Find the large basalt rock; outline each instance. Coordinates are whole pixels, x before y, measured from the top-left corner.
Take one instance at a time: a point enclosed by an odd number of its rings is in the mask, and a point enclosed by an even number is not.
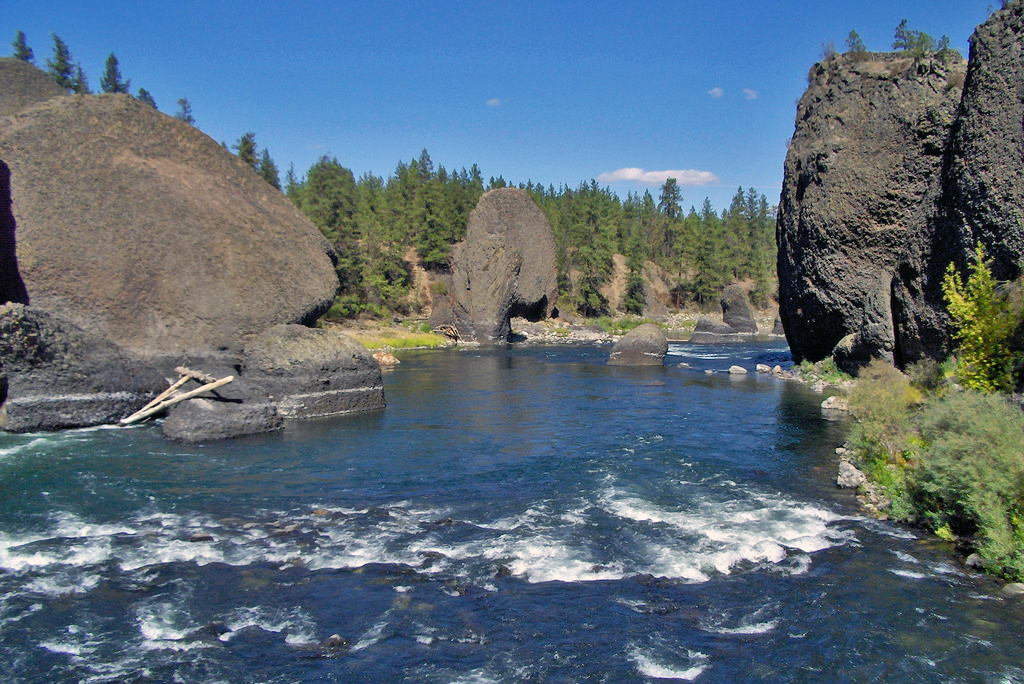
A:
[[[665,334],[661,328],[654,324],[649,323],[638,326],[619,339],[614,345],[609,356],[608,365],[631,366],[662,366],[668,349],[668,342]]]
[[[893,360],[899,343],[893,321],[891,293],[901,253],[924,232],[929,213],[924,209],[938,196],[943,159],[966,67],[962,59],[949,52],[916,60],[904,54],[834,55],[811,69],[808,88],[798,105],[796,129],[787,155],[777,228],[780,314],[795,359],[824,359],[845,336],[869,328],[876,355]]]
[[[132,413],[165,387],[159,373],[136,357],[118,348],[106,339],[92,334],[54,314],[23,305],[10,303],[0,306],[0,365],[9,374],[4,416],[0,429],[16,432],[59,429],[112,423]]]
[[[280,323],[310,323],[328,308],[338,287],[328,244],[316,228],[279,192],[237,158],[199,130],[122,94],[49,98],[0,121],[0,156],[9,167],[20,274],[32,306],[56,312],[125,348],[146,354],[238,347],[240,339]],[[0,91],[0,101],[8,103],[7,94]]]
[[[916,60],[904,55],[872,55],[862,60],[836,56],[812,69],[812,81],[798,108],[796,131],[787,161],[778,222],[780,311],[794,357],[819,360],[836,348],[838,358],[855,367],[867,357],[881,357],[902,366],[923,357],[942,358],[950,351],[950,331],[941,288],[943,274],[951,262],[963,272],[978,241],[994,259],[993,272],[998,279],[1015,280],[1024,270],[1024,171],[1020,151],[1024,145],[1024,57],[1020,37],[1024,30],[1024,6],[1015,2],[994,14],[972,35],[970,59],[966,65],[948,52]]]
[[[350,337],[333,330],[308,328],[297,325],[278,325],[249,340],[245,348],[242,380],[255,388],[275,404],[279,413],[286,418],[304,418],[378,409],[385,406],[382,377],[380,366],[369,351]]]
[[[464,340],[473,340],[484,344],[503,343],[509,340],[511,317],[521,317],[534,321],[550,317],[554,310],[557,293],[557,261],[553,233],[545,215],[524,190],[503,188],[484,193],[468,219],[466,239],[453,248],[450,256],[451,278],[447,294],[436,303],[431,322],[434,326],[448,324],[455,326]]]

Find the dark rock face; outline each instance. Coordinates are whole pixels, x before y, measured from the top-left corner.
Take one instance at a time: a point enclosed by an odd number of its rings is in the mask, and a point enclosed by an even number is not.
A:
[[[837,56],[812,69],[812,82],[799,105],[796,130],[787,160],[777,231],[779,250],[780,311],[794,357],[817,360],[831,353],[852,369],[874,356],[902,365],[924,357],[941,358],[949,353],[950,337],[941,288],[942,275],[951,262],[963,271],[978,240],[994,259],[993,272],[998,279],[1015,280],[1024,269],[1024,171],[1020,152],[1024,147],[1024,59],[1020,37],[1024,29],[1024,6],[1015,3],[995,13],[974,32],[969,63],[939,56],[913,61],[902,55],[872,55],[860,62]],[[892,74],[886,78],[880,71],[888,63]]]
[[[278,325],[253,338],[246,344],[242,380],[257,389],[276,405],[278,411],[284,418],[303,418],[378,409],[385,406],[380,366],[367,349],[347,336],[336,331],[308,328],[297,325]]]
[[[18,266],[32,306],[56,312],[123,347],[144,353],[237,347],[241,338],[280,323],[310,323],[328,308],[338,287],[327,244],[316,228],[278,191],[204,133],[122,94],[49,98],[0,121],[0,156],[10,168],[10,187],[18,233]]]
[[[134,412],[163,388],[163,379],[149,366],[102,338],[91,334],[56,315],[20,304],[0,305],[0,364],[9,375],[5,422],[0,428],[14,432],[57,429],[112,423]]]
[[[614,344],[607,365],[636,366],[662,366],[668,349],[668,342],[663,330],[656,325],[648,323],[637,327],[626,334]]]
[[[16,256],[16,223],[11,209],[10,172],[9,167],[0,159],[0,304],[11,302],[28,304],[28,296],[18,268]]]
[[[474,340],[483,344],[503,343],[509,341],[511,317],[521,317],[534,321],[552,316],[557,294],[557,263],[554,237],[546,217],[524,190],[504,188],[485,192],[468,219],[466,240],[453,248],[450,258],[452,276],[447,295],[435,305],[435,313],[431,321],[433,325],[453,324],[465,340]]]
[[[1024,144],[1024,46],[1021,35],[1024,30],[1024,5],[1013,3],[980,26],[972,37],[970,59],[957,121],[953,129],[947,185],[946,209],[952,221],[961,225],[971,244],[980,239],[994,260],[993,271],[997,278],[1005,280],[1018,277],[1024,260],[1024,164],[1021,157]]]
[[[189,443],[198,443],[273,431],[283,427],[283,420],[272,403],[238,403],[212,400],[204,398],[196,398],[174,405],[162,425],[163,435],[173,440]]]
[[[777,226],[780,314],[794,358],[817,360],[829,355],[841,338],[867,329],[879,356],[892,360],[897,345],[892,319],[891,290],[901,252],[923,229],[926,218],[920,207],[937,192],[944,152],[966,66],[961,59],[932,57],[916,61],[903,54],[870,54],[863,60],[837,54],[812,68],[809,87],[798,105],[796,128],[787,158]]]

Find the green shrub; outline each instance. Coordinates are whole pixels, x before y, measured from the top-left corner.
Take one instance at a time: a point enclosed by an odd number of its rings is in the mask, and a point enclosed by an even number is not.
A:
[[[991,262],[986,257],[980,242],[976,248],[974,262],[969,266],[970,273],[965,283],[951,263],[948,267],[942,285],[948,309],[954,323],[954,336],[959,344],[960,363],[958,373],[961,384],[968,388],[988,392],[1012,389],[1015,355],[1012,346],[1013,338],[1021,323],[1021,314],[1011,304],[1004,289],[999,287],[991,272]]]
[[[816,363],[812,363],[806,360],[802,360],[797,369],[804,380],[811,383],[822,382],[835,385],[844,383],[852,380],[851,376],[838,368],[833,358],[828,357]]]
[[[917,505],[922,516],[935,531],[947,528],[957,535],[971,538],[988,571],[1016,579],[1024,579],[1024,426],[1024,414],[1000,396],[967,390],[949,393],[923,411],[920,422],[922,437],[928,446],[926,454],[912,474],[912,485]]]

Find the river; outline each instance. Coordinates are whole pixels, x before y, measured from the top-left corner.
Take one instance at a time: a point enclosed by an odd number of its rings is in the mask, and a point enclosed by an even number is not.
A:
[[[1024,682],[1024,600],[1004,598],[997,580],[964,572],[945,545],[917,531],[862,516],[851,493],[835,489],[836,455],[844,426],[821,415],[821,395],[805,386],[765,375],[706,374],[703,370],[788,360],[784,344],[697,346],[673,343],[664,368],[607,367],[608,347],[541,346],[404,353],[401,365],[384,374],[388,409],[368,414],[294,423],[279,433],[192,447],[169,443],[151,426],[0,436],[0,676],[5,682],[438,682]]]

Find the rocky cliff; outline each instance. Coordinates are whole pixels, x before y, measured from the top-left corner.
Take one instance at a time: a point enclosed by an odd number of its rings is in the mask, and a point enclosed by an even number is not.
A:
[[[941,357],[949,352],[948,320],[942,300],[941,277],[950,261],[963,268],[973,244],[979,239],[996,259],[996,274],[1003,279],[1018,277],[1022,263],[1022,127],[1024,80],[1020,35],[1024,27],[1024,9],[1017,3],[995,14],[975,32],[968,62],[949,50],[916,59],[904,54],[835,55],[812,68],[808,88],[798,105],[796,128],[787,158],[777,226],[780,314],[795,358],[817,360],[836,352],[851,368],[877,356],[902,365],[926,356]]]

